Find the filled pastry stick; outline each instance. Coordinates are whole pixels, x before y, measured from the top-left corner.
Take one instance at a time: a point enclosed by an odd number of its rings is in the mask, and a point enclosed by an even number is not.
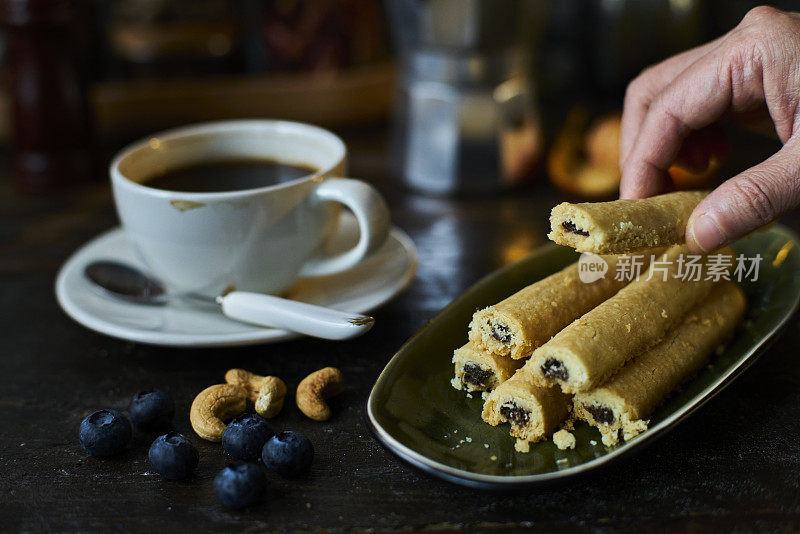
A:
[[[536,350],[519,372],[525,374],[532,381],[542,386],[560,385],[567,394],[587,391],[599,385],[624,365],[628,360],[659,341],[696,304],[709,294],[715,281],[701,277],[697,280],[679,278],[683,258],[688,256],[686,245],[676,245],[652,262],[647,271],[612,297],[573,322]],[[708,255],[699,259],[699,266],[704,267],[708,260]],[[729,255],[731,248],[720,254]]]
[[[490,390],[509,379],[513,374],[525,361],[516,360],[490,352],[476,350],[475,346],[469,342],[454,352],[452,361],[454,365],[454,378],[450,381],[454,388],[469,392]]]
[[[716,285],[708,298],[692,310],[665,338],[662,342],[633,360],[601,386],[588,392],[576,394],[574,398],[574,412],[577,417],[598,428],[603,436],[603,443],[610,445],[617,443],[620,433],[626,441],[646,429],[648,423],[645,419],[677,386],[699,370],[708,360],[713,351],[730,335],[740,320],[745,310],[745,296],[737,285],[731,282],[721,282]]]
[[[614,276],[620,256],[601,256],[609,268],[603,277],[590,283],[581,282],[580,275],[581,264],[575,263],[521,290],[495,305],[479,310],[474,314],[469,327],[469,338],[477,349],[501,355],[507,355],[514,359],[528,358],[532,351],[544,343],[570,323],[616,293],[629,282],[630,278]],[[650,256],[642,254],[643,267],[647,266]]]
[[[482,416],[484,421],[494,426],[507,422],[511,424],[510,435],[529,442],[536,442],[552,434],[568,415],[571,405],[571,397],[563,393],[557,388],[544,388],[532,385],[523,375],[517,373],[490,393],[484,405]]]
[[[550,218],[551,230],[548,236],[553,242],[572,247],[581,252],[592,252],[598,254],[618,254],[635,252],[647,248],[668,246],[684,242],[686,224],[694,208],[708,193],[704,191],[685,191],[664,194],[643,199],[623,199],[606,202],[572,204],[563,202],[552,209]]]

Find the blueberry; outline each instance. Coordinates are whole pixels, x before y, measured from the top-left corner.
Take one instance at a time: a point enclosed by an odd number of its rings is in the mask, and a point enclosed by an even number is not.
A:
[[[229,508],[244,508],[252,505],[261,500],[266,488],[266,478],[261,468],[256,463],[237,463],[229,465],[217,474],[213,483],[215,493],[220,501]]]
[[[148,456],[151,467],[168,480],[179,480],[188,478],[199,463],[199,455],[193,444],[182,435],[176,432],[170,432],[155,439],[150,447]]]
[[[239,460],[257,462],[263,447],[267,440],[274,435],[274,431],[264,418],[256,414],[240,414],[228,424],[222,436],[222,448],[233,457]]]
[[[294,431],[282,431],[270,438],[264,446],[262,453],[263,462],[268,468],[284,476],[298,476],[308,471],[312,462],[314,454],[313,444],[301,433]]]
[[[156,431],[166,429],[171,427],[175,409],[174,403],[169,394],[161,390],[156,389],[149,391],[141,391],[135,394],[131,400],[128,410],[132,422],[137,429],[148,431]]]
[[[132,434],[131,423],[125,416],[116,410],[104,409],[95,412],[86,417],[81,423],[79,433],[80,441],[85,450],[94,456],[110,456],[122,452],[131,440]]]

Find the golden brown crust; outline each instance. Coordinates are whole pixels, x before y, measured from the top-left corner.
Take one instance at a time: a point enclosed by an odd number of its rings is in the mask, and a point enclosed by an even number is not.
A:
[[[526,358],[536,349],[576,319],[616,293],[630,281],[626,279],[615,280],[615,273],[620,256],[601,256],[608,265],[608,270],[604,277],[590,283],[585,283],[581,281],[577,262],[521,290],[495,305],[480,310],[475,313],[470,324],[469,339],[480,350],[508,356],[514,359]]]
[[[704,191],[684,191],[665,194],[643,199],[623,199],[606,202],[572,204],[562,203],[552,209],[550,218],[551,230],[548,236],[553,242],[572,247],[581,252],[592,252],[598,254],[619,254],[636,252],[647,248],[668,246],[683,243],[687,221],[695,207],[708,194]]]
[[[688,249],[684,245],[672,247],[639,278],[568,326],[534,352],[528,362],[519,370],[534,382],[544,386],[558,383],[567,394],[587,391],[599,385],[620,368],[632,357],[658,342],[698,302],[707,296],[715,282],[708,280],[684,280],[678,277],[680,266],[679,257],[688,255]],[[707,262],[707,256],[703,256],[701,263]]]
[[[713,351],[728,337],[741,319],[746,306],[744,294],[733,282],[721,282],[716,284],[708,298],[696,307],[657,345],[629,363],[603,385],[588,392],[576,394],[574,398],[574,412],[577,417],[599,428],[604,435],[604,443],[615,443],[621,430],[626,440],[646,428],[647,424],[644,420],[679,384],[699,370],[708,360]],[[592,411],[611,420],[603,421],[593,415]]]

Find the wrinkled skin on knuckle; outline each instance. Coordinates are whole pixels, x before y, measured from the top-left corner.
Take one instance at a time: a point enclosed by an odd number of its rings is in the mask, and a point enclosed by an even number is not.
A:
[[[737,28],[752,28],[757,32],[766,35],[786,35],[796,30],[800,21],[800,16],[796,13],[784,11],[770,6],[763,5],[752,8],[745,15]]]
[[[692,116],[683,107],[683,101],[674,97],[674,91],[664,90],[654,100],[651,105],[651,111],[658,116],[662,117],[662,119],[670,122],[674,130],[680,138],[686,137],[691,131],[693,127],[685,122],[681,117]],[[674,156],[677,152],[678,147],[676,147]]]
[[[760,60],[763,54],[761,49],[762,45],[760,37],[751,36],[736,32],[727,39],[723,50],[719,73],[721,78],[721,83],[729,83],[732,88],[734,95],[741,92],[748,82],[752,81],[755,75],[761,76]],[[734,106],[737,99],[734,97]]]
[[[764,117],[771,122],[780,140],[785,143],[792,137],[798,126],[798,112],[800,100],[800,15],[765,9],[746,19],[726,38],[723,57],[719,64],[720,83],[729,83],[731,88],[731,110],[740,115],[757,111],[765,106],[770,113]],[[765,124],[759,128],[769,135],[772,129]]]
[[[780,18],[784,13],[777,9],[770,6],[762,5],[750,9],[745,15],[739,25],[740,26],[752,26],[762,28],[774,24],[776,20]]]
[[[647,103],[655,96],[655,92],[652,80],[657,77],[657,72],[662,64],[656,64],[647,67],[627,85],[624,97],[623,105],[626,110],[641,105],[647,107]]]
[[[626,88],[623,104],[624,108],[628,108],[644,99],[644,95],[646,94],[645,87],[645,81],[643,77],[646,71],[644,71],[635,78],[629,82]]]
[[[747,176],[731,182],[729,186],[732,203],[735,210],[742,214],[750,220],[755,221],[758,226],[771,222],[778,214],[775,205],[768,195],[768,192],[759,184],[757,176]]]
[[[798,115],[798,107],[800,87],[800,19],[793,17],[784,17],[781,24],[773,30],[767,41],[762,45],[765,49],[763,71],[764,96],[777,133],[782,142],[786,143],[795,132]]]
[[[783,67],[788,59],[797,55],[798,43],[800,32],[800,18],[795,14],[785,12],[766,6],[760,6],[751,10],[731,33],[727,41],[730,48],[739,50],[745,67],[748,61],[760,63],[760,67],[766,70]]]
[[[785,158],[773,158],[761,164],[758,175],[754,175],[754,179],[759,185],[758,189],[763,192],[771,207],[771,220],[797,207],[800,202],[800,164]],[[794,141],[789,148],[793,149],[798,143]],[[800,151],[794,153],[800,155]]]

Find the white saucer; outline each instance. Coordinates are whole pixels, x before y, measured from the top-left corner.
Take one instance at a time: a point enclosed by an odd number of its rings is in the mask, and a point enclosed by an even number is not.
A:
[[[100,259],[118,260],[146,270],[121,229],[117,227],[97,237],[76,251],[61,268],[56,280],[56,293],[59,304],[70,317],[88,328],[110,336],[152,345],[181,347],[216,347],[270,343],[298,338],[300,334],[284,330],[258,327],[228,319],[218,310],[191,307],[177,301],[161,306],[132,304],[104,295],[85,278],[83,270],[90,262]],[[287,295],[293,299],[357,313],[366,313],[386,303],[409,285],[417,269],[417,250],[409,236],[394,226],[386,243],[372,255],[353,268],[333,275],[300,279]],[[332,244],[332,253],[352,247],[358,239],[358,227],[352,215],[343,212],[337,234]]]

